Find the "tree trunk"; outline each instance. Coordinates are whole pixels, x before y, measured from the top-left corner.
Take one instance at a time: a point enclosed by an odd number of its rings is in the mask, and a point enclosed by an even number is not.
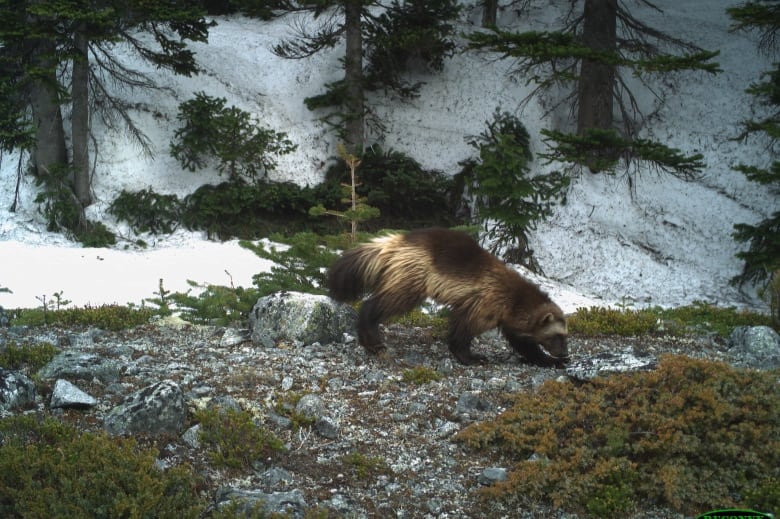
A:
[[[31,155],[34,174],[40,178],[55,169],[66,166],[68,159],[61,111],[53,87],[39,80],[31,87],[30,99],[35,135],[35,147]],[[57,81],[52,71],[52,82]]]
[[[498,0],[483,0],[482,3],[483,8],[481,25],[484,27],[488,27],[495,26],[497,22],[497,18]]]
[[[360,0],[347,0],[344,5],[345,13],[346,46],[345,65],[345,80],[347,92],[345,131],[345,141],[347,152],[359,157],[362,153],[364,145],[364,110],[362,34],[361,19],[362,4]]]
[[[582,59],[578,89],[578,102],[577,133],[581,134],[588,129],[598,129],[607,130],[612,128],[613,118],[613,88],[615,80],[615,66],[590,59]],[[594,50],[613,54],[616,50],[616,22],[617,0],[585,0],[584,11],[584,25],[582,39],[584,45]]]
[[[89,125],[89,102],[88,93],[89,76],[88,41],[83,31],[76,30],[74,37],[74,47],[77,54],[73,61],[72,73],[72,127],[73,169],[74,173],[73,184],[74,194],[83,208],[92,203],[91,195],[90,168],[88,147]]]

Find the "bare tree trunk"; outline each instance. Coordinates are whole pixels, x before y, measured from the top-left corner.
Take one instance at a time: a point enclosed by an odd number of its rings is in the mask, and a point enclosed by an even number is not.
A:
[[[497,21],[498,0],[483,0],[482,3],[483,8],[481,26],[486,27],[495,26]]]
[[[42,177],[54,168],[66,166],[68,159],[61,110],[52,87],[40,81],[31,86],[30,99],[35,132],[35,146],[31,154],[34,172],[36,176]],[[57,81],[53,76],[51,81]]]
[[[348,97],[346,107],[345,136],[347,152],[361,157],[364,145],[364,102],[363,79],[363,55],[361,18],[362,4],[360,0],[348,0],[344,3],[345,13],[346,45],[345,66],[345,79]]]
[[[578,89],[578,106],[577,129],[579,135],[588,129],[611,129],[613,121],[613,88],[615,80],[615,66],[590,59],[582,59]],[[584,11],[584,24],[582,40],[584,45],[596,51],[611,53],[616,52],[616,22],[617,0],[585,0]]]
[[[52,57],[55,53],[55,42],[43,39],[38,39],[29,42],[32,58],[41,71],[46,74],[46,78],[39,77],[30,88],[29,95],[35,134],[35,146],[31,153],[31,158],[34,176],[42,177],[58,167],[67,166],[68,158],[61,110],[57,97],[57,79],[55,74],[56,60]],[[30,21],[35,22],[32,17]]]
[[[90,170],[88,144],[89,128],[89,102],[88,93],[89,76],[88,43],[86,36],[82,31],[76,30],[74,37],[74,47],[77,54],[73,61],[72,88],[72,122],[73,170],[74,171],[73,186],[74,194],[83,208],[92,203],[90,188]]]

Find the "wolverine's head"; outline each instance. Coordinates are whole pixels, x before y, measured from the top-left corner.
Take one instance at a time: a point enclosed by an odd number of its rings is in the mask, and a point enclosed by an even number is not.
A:
[[[560,308],[552,302],[539,307],[519,326],[513,326],[509,323],[503,323],[502,327],[505,335],[513,349],[528,360],[539,365],[561,367],[569,361],[567,342],[568,333],[566,320]]]
[[[532,328],[532,335],[536,341],[540,344],[549,355],[555,359],[564,362],[568,361],[569,355],[568,356],[567,340],[568,332],[566,320],[561,310],[556,305],[551,311],[545,312],[538,321]]]

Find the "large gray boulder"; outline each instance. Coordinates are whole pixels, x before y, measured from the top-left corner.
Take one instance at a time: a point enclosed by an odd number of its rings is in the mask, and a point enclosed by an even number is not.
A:
[[[142,433],[154,435],[169,434],[178,434],[184,430],[187,414],[184,395],[181,389],[175,382],[166,380],[146,387],[132,394],[107,414],[104,420],[104,427],[110,435],[124,435]]]
[[[775,330],[767,326],[741,326],[733,330],[728,343],[728,352],[733,359],[732,363],[738,366],[760,369],[772,369],[780,367],[780,337]]]
[[[93,353],[76,350],[69,350],[59,354],[46,365],[38,371],[38,375],[43,379],[55,379],[62,378],[70,380],[80,380],[91,381],[97,379],[104,383],[111,383],[119,379],[122,367],[120,363],[114,360],[105,358]]]
[[[278,292],[259,299],[250,313],[249,322],[253,343],[267,347],[275,345],[278,341],[287,341],[303,345],[322,343],[342,342],[345,333],[355,334],[357,315],[353,308],[348,305],[338,303],[326,296],[294,292]]]

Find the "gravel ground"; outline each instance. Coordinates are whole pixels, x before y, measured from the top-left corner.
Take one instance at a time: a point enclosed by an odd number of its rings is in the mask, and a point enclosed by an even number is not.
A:
[[[206,478],[203,492],[211,498],[222,487],[267,492],[301,492],[307,507],[326,506],[342,517],[577,517],[541,504],[520,510],[480,499],[476,490],[512,465],[498,454],[488,456],[465,449],[451,437],[470,423],[493,418],[505,409],[513,392],[531,391],[547,379],[566,379],[567,371],[525,365],[496,335],[482,336],[473,349],[487,356],[488,365],[463,367],[451,358],[444,343],[430,329],[393,326],[385,328],[386,353],[371,357],[357,343],[301,346],[282,344],[266,349],[244,340],[246,331],[216,327],[149,325],[125,331],[34,329],[0,330],[0,344],[4,335],[18,341],[45,339],[66,349],[89,351],[122,362],[124,375],[114,384],[78,381],[79,387],[100,401],[91,409],[58,411],[54,414],[87,429],[101,428],[103,416],[126,395],[164,379],[174,380],[184,390],[190,409],[216,401],[237,404],[252,413],[287,444],[288,451],[234,474],[210,466],[204,449],[192,446],[181,437],[146,439],[158,447],[162,466],[187,463]],[[573,338],[569,341],[574,362],[617,351],[631,352],[644,358],[666,352],[721,358],[723,346],[713,339],[627,338]],[[292,426],[284,412],[305,394],[317,423],[300,427]],[[441,374],[440,380],[423,383],[406,380],[411,370],[422,365]],[[636,513],[635,517],[683,517],[663,510]],[[368,461],[361,466],[344,461],[356,453]],[[38,406],[49,412],[46,393]]]

